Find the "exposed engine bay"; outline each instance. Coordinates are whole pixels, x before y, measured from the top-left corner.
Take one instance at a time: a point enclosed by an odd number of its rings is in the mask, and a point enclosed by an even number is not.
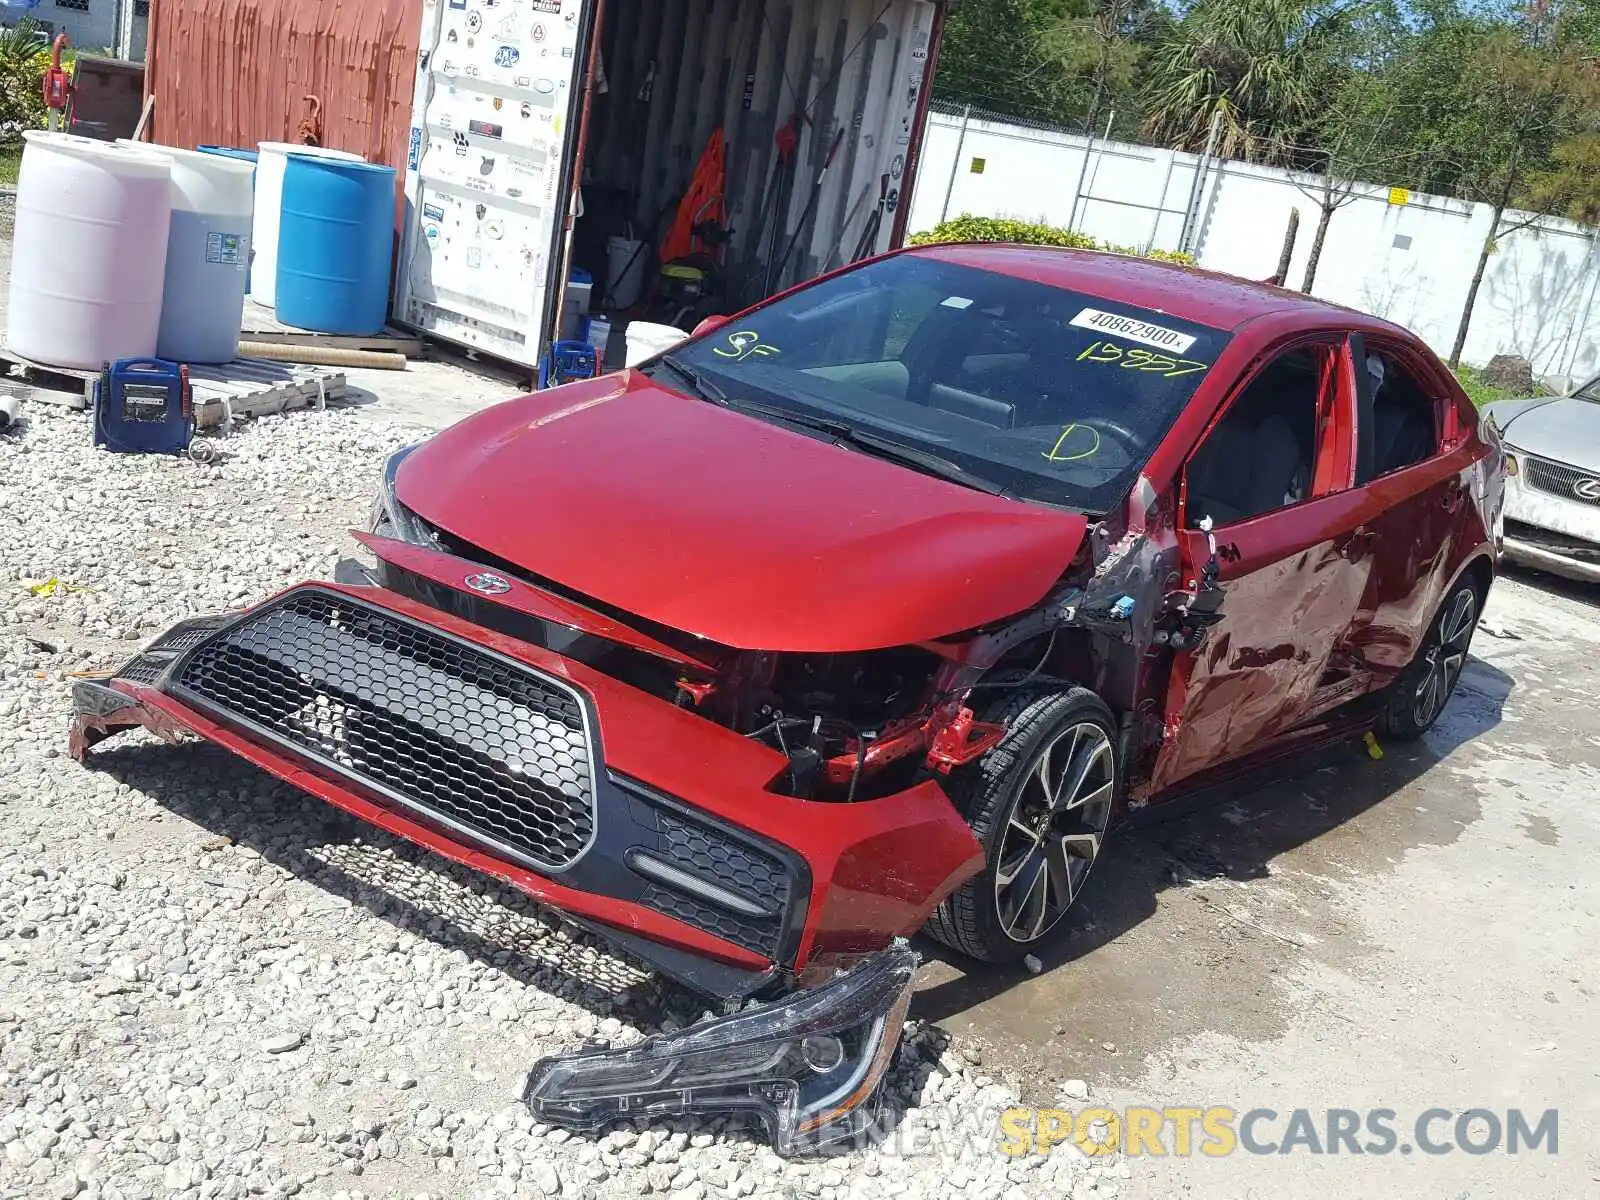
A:
[[[1050,595],[1040,605],[1005,622],[919,645],[851,653],[817,654],[733,649],[649,622],[531,573],[405,513],[430,548],[494,570],[604,617],[641,640],[603,637],[520,615],[452,589],[387,560],[379,542],[376,581],[390,590],[551,649],[767,746],[790,762],[768,785],[774,793],[803,799],[847,803],[886,796],[975,761],[998,743],[1005,730],[977,719],[986,708],[1019,688],[1077,683],[1132,703],[1138,666],[1132,655],[1130,587],[1149,580],[1143,571],[1126,572],[1125,556],[1091,552],[1090,545],[1105,546],[1105,535],[1092,538]]]

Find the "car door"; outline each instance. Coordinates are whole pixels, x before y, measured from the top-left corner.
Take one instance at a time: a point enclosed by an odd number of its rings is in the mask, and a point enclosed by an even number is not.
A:
[[[1366,590],[1369,561],[1366,542],[1357,535],[1361,514],[1351,489],[1355,466],[1354,379],[1342,336],[1330,335],[1281,346],[1261,359],[1230,397],[1184,465],[1180,485],[1180,539],[1186,579],[1198,581],[1213,560],[1221,599],[1219,620],[1196,647],[1176,652],[1166,699],[1166,733],[1154,765],[1150,787],[1152,795],[1248,754],[1338,703],[1347,688],[1338,658]],[[1207,516],[1214,522],[1210,535],[1200,526]]]
[[[1358,452],[1357,489],[1363,500],[1362,532],[1373,548],[1368,586],[1351,633],[1350,645],[1372,689],[1384,686],[1413,659],[1458,561],[1460,524],[1470,503],[1464,474],[1477,456],[1463,438],[1454,437],[1453,396],[1423,355],[1400,340],[1376,335],[1355,335],[1349,343],[1357,385]]]

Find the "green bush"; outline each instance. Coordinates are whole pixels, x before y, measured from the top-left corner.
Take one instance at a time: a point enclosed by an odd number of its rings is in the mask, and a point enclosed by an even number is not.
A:
[[[43,103],[42,86],[44,75],[51,62],[50,50],[43,47],[43,39],[38,24],[24,16],[13,27],[0,29],[0,149],[19,149],[23,130],[46,127],[47,111]],[[69,51],[63,54],[62,65],[71,75],[74,55]]]
[[[1462,364],[1454,372],[1458,380],[1475,406],[1480,407],[1495,401],[1518,398],[1514,392],[1492,386],[1484,381],[1478,369]]]
[[[1102,243],[1084,234],[1043,224],[963,214],[928,231],[913,235],[908,240],[912,245],[922,245],[947,242],[973,242],[1039,245],[1103,251],[1131,256],[1141,256],[1136,249]],[[1193,266],[1194,257],[1183,253],[1159,250],[1153,250],[1142,257]]]
[[[1099,243],[1088,236],[1046,225],[1013,220],[979,217],[965,214],[924,233],[914,235],[908,240],[913,244],[929,244],[943,242],[975,242],[1041,245],[1085,249],[1099,249]]]

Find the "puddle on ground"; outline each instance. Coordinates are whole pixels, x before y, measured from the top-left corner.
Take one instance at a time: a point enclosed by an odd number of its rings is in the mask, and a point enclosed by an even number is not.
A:
[[[1375,952],[1341,898],[1351,884],[1398,866],[1412,849],[1452,845],[1483,816],[1481,759],[1489,755],[1513,681],[1498,667],[1473,660],[1445,720],[1420,743],[1388,745],[1376,761],[1357,742],[1297,758],[1293,773],[1282,769],[1169,815],[1152,814],[1112,839],[1074,914],[1074,932],[1036,978],[1020,967],[982,968],[931,944],[912,1011],[980,1050],[986,1069],[1015,1079],[1030,1102],[1049,1102],[1059,1080],[1081,1077],[1101,1084],[1133,1082],[1148,1058],[1207,1032],[1252,1043],[1281,1037],[1305,993],[1299,982],[1310,973],[1349,972]]]
[[[1530,812],[1524,814],[1521,829],[1528,838],[1540,844],[1553,847],[1559,844],[1560,838],[1558,829],[1549,819],[1538,813]]]

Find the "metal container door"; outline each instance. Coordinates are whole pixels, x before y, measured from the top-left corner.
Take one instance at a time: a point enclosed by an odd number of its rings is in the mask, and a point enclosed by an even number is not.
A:
[[[567,167],[577,130],[582,74],[595,0],[506,0],[488,7],[461,0],[425,0],[407,170],[407,230],[396,280],[396,312],[401,322],[436,337],[531,367],[538,361],[554,267],[559,262]]]

